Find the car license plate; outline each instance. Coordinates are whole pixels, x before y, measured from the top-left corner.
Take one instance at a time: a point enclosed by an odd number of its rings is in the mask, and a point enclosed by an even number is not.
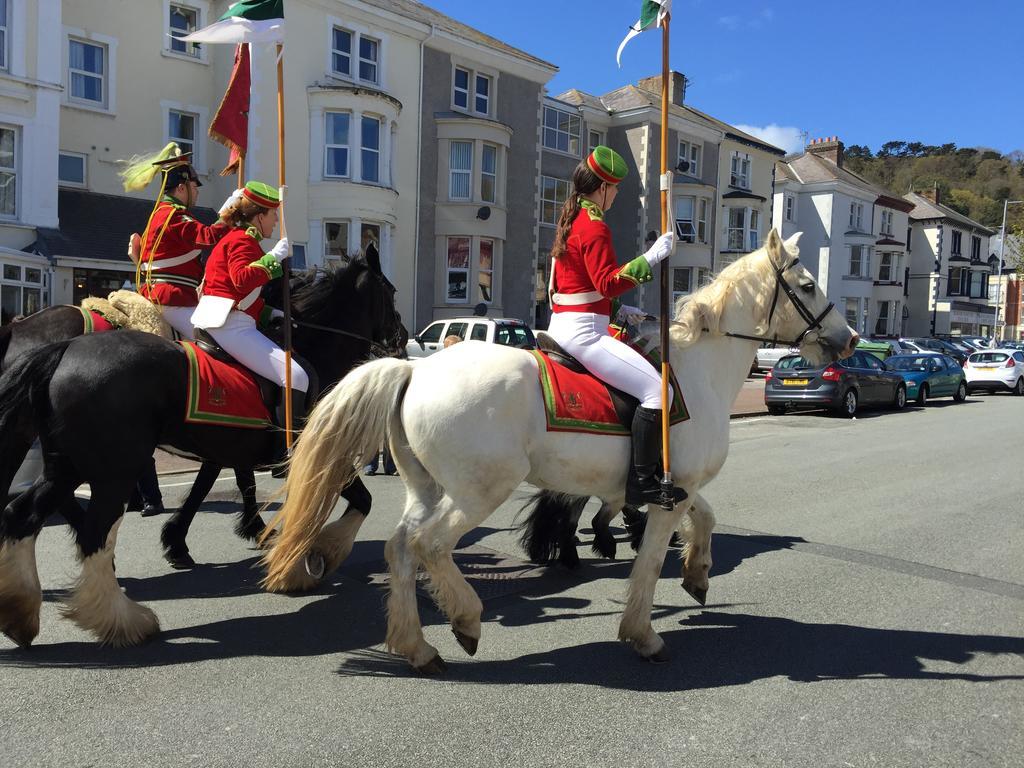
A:
[[[992,371],[996,369],[994,367],[984,366],[977,366],[975,370]]]
[[[805,386],[809,383],[809,379],[786,379],[782,381],[784,386]]]

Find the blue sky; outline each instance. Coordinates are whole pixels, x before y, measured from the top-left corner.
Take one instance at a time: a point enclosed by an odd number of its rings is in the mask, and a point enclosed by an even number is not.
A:
[[[800,147],[804,130],[810,138],[837,135],[847,144],[866,144],[876,151],[887,140],[989,147],[1005,153],[1024,146],[1024,0],[861,0],[855,3],[745,0],[673,0],[670,66],[691,78],[687,102],[720,119],[756,133],[791,151]],[[561,70],[548,85],[553,95],[574,87],[598,95],[660,71],[660,32],[647,32],[631,42],[623,53],[623,68],[617,68],[614,53],[627,28],[639,16],[640,0],[426,0],[427,5],[558,66]]]

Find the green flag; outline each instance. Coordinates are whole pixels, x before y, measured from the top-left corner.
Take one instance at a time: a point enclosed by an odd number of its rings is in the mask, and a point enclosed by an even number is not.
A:
[[[631,26],[629,32],[620,44],[616,56],[617,63],[621,68],[621,53],[628,42],[645,30],[654,26],[656,21],[659,27],[662,22],[670,13],[672,0],[642,0],[640,19],[635,24]]]
[[[231,5],[220,19],[215,23],[179,39],[188,42],[233,44],[259,42],[282,42],[284,35],[284,19],[283,0],[240,0]]]

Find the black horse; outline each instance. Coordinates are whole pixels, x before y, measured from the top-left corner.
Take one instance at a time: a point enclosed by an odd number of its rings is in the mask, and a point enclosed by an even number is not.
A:
[[[86,336],[52,344],[20,359],[0,378],[0,482],[9,479],[30,447],[24,436],[35,429],[44,450],[44,474],[0,514],[0,630],[24,647],[37,635],[41,594],[35,563],[35,539],[50,511],[61,512],[74,532],[83,568],[64,614],[109,645],[135,645],[160,629],[154,613],[123,595],[112,569],[117,529],[139,472],[159,444],[226,467],[251,467],[272,463],[278,441],[272,430],[253,430],[185,423],[187,361],[181,346],[151,334],[124,331]],[[292,296],[296,326],[292,335],[295,352],[314,370],[321,387],[333,385],[357,362],[367,358],[370,346],[378,353],[397,354],[405,332],[394,306],[394,289],[376,265],[359,258],[342,268],[306,283]],[[350,504],[336,526],[337,536],[319,554],[319,568],[344,559],[370,507],[370,494],[358,479],[342,492]],[[84,512],[73,497],[76,487],[88,482],[92,495]]]
[[[4,371],[20,356],[33,351],[47,344],[77,338],[85,333],[82,311],[76,307],[63,305],[47,308],[16,322],[0,327],[0,372]],[[197,474],[189,494],[164,527],[162,537],[166,558],[176,568],[194,567],[185,540],[191,521],[212,488],[221,470],[219,466],[205,461]],[[264,528],[255,494],[255,478],[252,468],[235,468],[236,482],[242,497],[243,508],[235,525],[236,534],[246,540],[255,541]]]

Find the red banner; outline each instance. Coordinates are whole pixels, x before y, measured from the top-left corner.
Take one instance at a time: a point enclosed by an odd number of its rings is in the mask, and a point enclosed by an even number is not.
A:
[[[240,159],[246,155],[247,145],[251,82],[249,45],[243,43],[236,46],[234,66],[227,90],[209,129],[210,137],[231,149],[229,163],[221,172],[221,176],[236,172]]]

